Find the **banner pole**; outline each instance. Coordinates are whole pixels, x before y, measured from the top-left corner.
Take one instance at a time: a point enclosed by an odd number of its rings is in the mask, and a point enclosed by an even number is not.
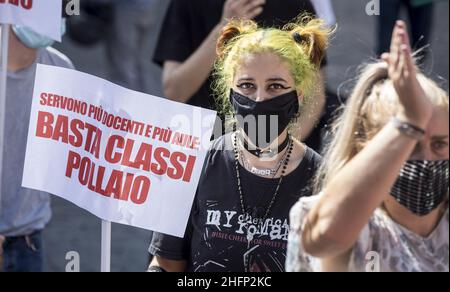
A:
[[[0,87],[0,214],[2,211],[2,201],[3,187],[2,183],[3,161],[3,156],[4,142],[5,137],[4,135],[5,123],[5,119],[6,93],[7,78],[8,58],[9,34],[9,24],[1,24],[1,50],[0,54],[1,58]]]
[[[111,270],[110,265],[111,267],[111,222],[103,220],[102,221],[101,242],[101,272],[110,272]]]

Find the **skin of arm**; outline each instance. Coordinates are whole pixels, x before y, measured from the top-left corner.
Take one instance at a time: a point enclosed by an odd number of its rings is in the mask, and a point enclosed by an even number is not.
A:
[[[186,270],[187,265],[186,261],[177,261],[169,260],[156,256],[155,256],[152,261],[150,265],[150,267],[159,267],[163,269],[168,272],[185,272]]]
[[[196,93],[207,79],[211,73],[216,56],[215,49],[216,42],[222,28],[222,22],[220,25],[216,26],[207,38],[197,50],[183,63],[172,61],[167,61],[164,63],[163,76],[163,90],[166,97],[172,100],[185,103]]]
[[[184,62],[178,62],[171,60],[166,61],[164,64],[162,80],[164,94],[168,99],[180,102],[185,103],[198,91],[210,75],[216,58],[216,44],[222,29],[228,22],[231,18],[252,19],[262,13],[265,0],[227,0],[224,5],[224,10],[221,21],[214,28],[196,51]]]

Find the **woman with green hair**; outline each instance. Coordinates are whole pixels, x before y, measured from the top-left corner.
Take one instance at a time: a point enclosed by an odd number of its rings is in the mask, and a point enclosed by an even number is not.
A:
[[[330,32],[321,20],[308,19],[288,25],[282,29],[261,29],[252,21],[231,22],[223,30],[217,44],[216,82],[215,87],[219,107],[225,115],[232,115],[229,124],[233,130],[215,141],[205,163],[185,236],[181,239],[155,233],[149,250],[155,257],[148,271],[229,272],[280,272],[285,270],[286,248],[289,230],[289,211],[300,197],[311,195],[310,183],[320,163],[320,156],[299,141],[295,134],[299,126],[296,121],[302,106],[313,93],[321,61],[325,53]]]

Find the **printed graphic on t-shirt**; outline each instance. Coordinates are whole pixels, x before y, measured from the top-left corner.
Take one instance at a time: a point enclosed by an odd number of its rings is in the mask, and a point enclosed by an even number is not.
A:
[[[211,270],[211,265],[216,265],[216,268],[226,268],[226,263],[230,261],[225,257],[229,254],[235,257],[237,253],[231,251],[238,250],[242,255],[241,262],[247,272],[275,272],[284,271],[284,264],[286,256],[286,250],[289,231],[289,224],[287,218],[278,218],[269,216],[266,219],[256,218],[251,215],[242,213],[235,210],[222,210],[219,206],[218,202],[209,201],[207,204],[206,215],[202,220],[205,225],[205,231],[203,236],[208,247],[217,251],[217,254],[213,257],[220,260],[220,262],[202,256],[203,262],[195,262],[194,269],[198,271],[205,269]],[[221,251],[217,248],[213,248],[218,246],[223,247]],[[222,259],[220,255],[224,256]]]

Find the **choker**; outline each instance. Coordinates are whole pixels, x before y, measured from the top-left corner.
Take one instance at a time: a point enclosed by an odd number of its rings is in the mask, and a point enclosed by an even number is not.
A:
[[[272,158],[276,156],[278,154],[282,152],[288,147],[290,139],[290,138],[289,134],[283,143],[279,144],[278,148],[271,148],[263,150],[256,147],[250,147],[250,146],[247,141],[243,136],[242,134],[237,135],[239,136],[240,141],[243,145],[244,149],[254,156],[258,157],[259,158]],[[252,148],[257,148],[255,149]]]

